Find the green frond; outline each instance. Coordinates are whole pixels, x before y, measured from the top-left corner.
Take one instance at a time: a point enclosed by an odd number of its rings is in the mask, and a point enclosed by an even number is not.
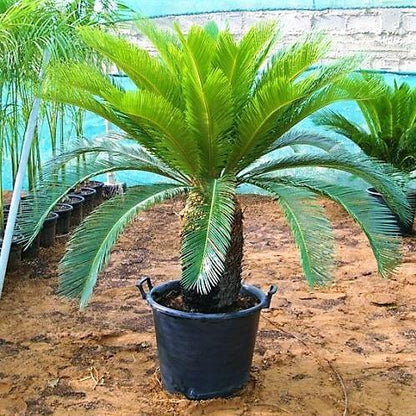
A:
[[[51,67],[48,70],[46,85],[43,89],[47,90],[58,83],[85,93],[91,94],[94,98],[97,97],[107,101],[113,97],[119,97],[124,94],[124,89],[110,78],[108,75],[96,68],[86,63],[72,62],[67,62],[63,63],[56,63]]]
[[[23,210],[18,219],[19,232],[29,239],[28,246],[40,231],[47,216],[57,203],[73,188],[78,184],[94,176],[112,171],[131,170],[155,173],[166,177],[165,172],[156,164],[142,157],[137,149],[126,152],[108,152],[101,148],[96,152],[87,153],[83,149],[73,150],[57,158],[58,165],[53,159],[45,164],[42,177],[36,187],[35,192],[29,194],[21,204]],[[85,161],[77,162],[78,156],[85,155]],[[172,178],[168,176],[169,181]]]
[[[82,38],[88,45],[108,58],[135,83],[138,88],[147,90],[151,92],[162,96],[176,105],[181,102],[180,86],[177,80],[163,64],[157,59],[151,56],[147,50],[139,48],[123,38],[106,33],[99,29],[87,27],[79,30]]]
[[[268,153],[287,147],[296,146],[300,145],[303,146],[309,146],[317,148],[327,152],[336,151],[342,144],[338,141],[329,136],[322,135],[318,133],[314,133],[306,131],[297,130],[295,131],[291,131],[285,134],[279,138],[275,140],[269,148]]]
[[[217,179],[213,179],[207,184],[207,188],[202,191],[193,190],[189,197],[197,201],[192,204],[192,221],[186,224],[183,231],[181,252],[182,272],[181,284],[187,289],[193,289],[202,294],[207,294],[218,282],[224,270],[224,264],[226,253],[230,243],[235,204],[234,198],[235,194],[235,183],[231,180],[225,177]]]
[[[183,48],[183,52],[184,70],[188,72],[187,74],[198,87],[201,89],[211,69],[213,57],[215,52],[216,41],[201,27],[197,26],[192,26],[186,36],[183,33],[177,23],[175,23],[174,28],[177,34]]]
[[[265,84],[247,104],[239,119],[238,126],[238,137],[233,150],[230,156],[228,166],[230,170],[238,166],[246,166],[251,162],[261,156],[273,140],[269,137],[278,123],[279,117],[283,110],[295,101],[299,99],[299,90],[294,84],[288,84],[284,78],[277,78],[272,82]]]
[[[91,295],[99,274],[109,259],[111,250],[126,225],[134,219],[138,213],[158,203],[187,191],[187,188],[168,184],[158,184],[132,188],[125,194],[117,196],[104,203],[85,219],[70,239],[66,252],[59,266],[59,294],[70,297],[80,297],[80,307],[85,307]]]
[[[213,60],[215,66],[221,68],[228,79],[231,85],[236,111],[239,112],[245,104],[251,92],[252,86],[259,69],[266,58],[268,53],[275,42],[277,35],[276,22],[269,22],[253,26],[238,44],[229,30],[221,31],[217,37],[216,50]]]
[[[315,167],[328,168],[332,170],[348,172],[363,179],[375,187],[383,196],[389,206],[400,218],[407,225],[410,221],[410,207],[405,194],[398,185],[396,180],[391,177],[392,170],[390,167],[369,158],[363,154],[350,154],[347,152],[334,152],[322,154],[296,154],[280,156],[276,155],[274,159],[257,164],[240,173],[238,177],[240,184],[248,179],[260,178],[265,174],[276,172],[280,173],[281,170],[298,168],[303,167]]]
[[[159,28],[152,20],[143,18],[135,21],[135,23],[140,32],[145,35],[148,40],[153,44],[159,54],[162,61],[174,76],[179,77],[181,72],[183,56],[179,41],[176,35],[171,31]]]
[[[208,74],[205,81],[201,87],[195,84],[192,79],[185,76],[183,88],[186,104],[186,109],[185,113],[187,123],[191,129],[192,141],[197,144],[200,152],[201,172],[213,178],[218,176],[220,171],[225,164],[229,142],[227,143],[228,136],[233,126],[234,120],[233,103],[230,83],[221,70],[215,69]]]
[[[257,89],[262,87],[265,83],[270,82],[277,78],[283,78],[290,82],[296,79],[313,65],[324,57],[329,50],[331,44],[328,37],[321,33],[313,33],[307,35],[305,38],[286,48],[279,50],[271,59],[266,68],[261,74],[256,86]]]
[[[283,176],[272,178],[270,182],[276,182],[298,187],[305,187],[340,204],[345,210],[360,226],[368,239],[378,265],[378,271],[383,277],[387,277],[393,274],[400,263],[402,246],[400,237],[398,237],[400,231],[395,218],[387,206],[380,203],[363,190],[342,186],[336,183],[332,183],[323,179],[318,175],[312,175],[304,176],[298,174],[291,176]],[[269,184],[268,179],[263,179],[261,183]]]
[[[135,91],[127,91],[124,95],[115,97],[111,104],[117,108],[119,112],[126,115],[147,133],[149,137],[152,137],[152,146],[176,167],[188,173],[195,173],[198,168],[198,153],[196,144],[190,136],[188,126],[185,120],[183,113],[164,98],[149,91],[137,90]]]
[[[334,264],[333,239],[330,223],[325,214],[324,209],[320,206],[314,193],[305,189],[292,186],[286,184],[261,181],[249,181],[255,185],[265,190],[275,197],[277,202],[282,209],[292,233],[296,244],[300,251],[301,264],[307,280],[311,286],[324,284],[331,280]]]

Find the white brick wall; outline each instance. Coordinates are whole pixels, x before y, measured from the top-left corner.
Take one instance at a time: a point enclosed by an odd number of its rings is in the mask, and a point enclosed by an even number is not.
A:
[[[282,27],[282,35],[280,44],[289,44],[295,41],[299,36],[312,30],[323,30],[329,34],[333,42],[333,46],[328,58],[329,60],[351,53],[363,53],[366,58],[363,68],[368,68],[401,71],[416,71],[416,8],[399,8],[379,9],[368,9],[305,11],[284,10],[280,11],[245,12],[214,13],[160,18],[155,20],[164,27],[170,27],[173,21],[177,20],[185,31],[193,24],[202,24],[213,19],[222,27],[228,25],[233,33],[239,36],[252,25],[260,21],[271,19],[279,21]],[[138,43],[145,45],[144,41],[132,30],[129,35]]]

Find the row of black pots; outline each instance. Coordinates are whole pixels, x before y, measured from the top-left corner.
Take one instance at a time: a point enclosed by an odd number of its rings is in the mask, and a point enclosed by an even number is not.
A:
[[[52,246],[55,242],[55,236],[67,234],[71,228],[79,225],[83,218],[89,214],[92,210],[102,202],[102,190],[104,183],[95,181],[89,183],[90,186],[81,187],[79,190],[72,189],[70,193],[65,197],[65,202],[58,203],[45,221],[40,236],[40,246],[46,248]]]
[[[98,181],[90,181],[87,187],[81,187],[80,191],[72,190],[72,193],[68,194],[64,202],[57,204],[54,209],[48,216],[44,223],[41,231],[30,245],[30,246],[22,250],[27,241],[17,233],[13,238],[7,268],[8,272],[12,272],[18,269],[22,259],[32,259],[38,256],[40,247],[51,247],[55,242],[55,236],[67,234],[71,228],[79,225],[83,218],[102,202],[103,198],[103,183]],[[9,205],[5,205],[4,210],[4,217],[7,218],[9,209]],[[2,243],[2,239],[0,237],[0,247]]]

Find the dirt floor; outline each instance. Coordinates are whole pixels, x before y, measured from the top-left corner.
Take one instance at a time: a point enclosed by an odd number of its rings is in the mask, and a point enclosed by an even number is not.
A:
[[[245,208],[245,255],[244,279],[267,290],[270,284],[277,284],[279,290],[269,310],[262,312],[250,382],[242,392],[233,398],[196,402],[165,393],[160,384],[154,331],[150,309],[139,296],[134,285],[139,276],[148,275],[157,283],[178,278],[179,213],[183,204],[179,201],[157,207],[137,218],[119,241],[88,308],[80,313],[77,304],[55,296],[57,263],[64,249],[65,237],[51,249],[43,249],[38,260],[25,264],[22,271],[9,275],[0,308],[0,415],[162,415],[266,416],[271,415],[321,416],[348,415],[412,416],[416,414],[416,238],[406,238],[404,244],[405,258],[397,277],[387,282],[377,275],[375,262],[364,236],[342,210],[331,203],[325,203],[334,226],[338,244],[338,268],[335,282],[324,290],[311,292],[303,278],[293,241],[278,209],[267,199],[244,197],[241,202]]]

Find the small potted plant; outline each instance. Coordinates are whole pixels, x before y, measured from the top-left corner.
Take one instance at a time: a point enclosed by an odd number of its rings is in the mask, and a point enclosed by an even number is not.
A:
[[[318,198],[325,196],[339,203],[361,226],[368,238],[382,275],[387,277],[397,267],[401,244],[390,208],[404,221],[408,220],[408,203],[403,192],[384,171],[383,166],[367,157],[346,152],[310,153],[306,149],[325,147],[332,139],[292,131],[292,127],[314,112],[335,101],[350,98],[356,80],[350,73],[357,63],[354,59],[345,59],[329,65],[314,66],[325,54],[330,44],[320,35],[313,35],[267,59],[276,39],[275,22],[254,26],[237,42],[228,30],[221,31],[212,23],[204,27],[193,26],[186,36],[177,25],[174,32],[165,32],[146,20],[138,23],[159,53],[154,56],[123,39],[97,30],[82,30],[81,35],[87,44],[108,58],[136,84],[137,89],[125,90],[106,75],[87,65],[75,64],[56,65],[49,71],[42,93],[45,98],[80,106],[106,118],[126,133],[121,136],[82,141],[60,160],[70,163],[82,154],[86,161],[81,169],[84,179],[115,170],[135,170],[158,174],[161,182],[134,187],[104,203],[85,219],[72,236],[60,265],[59,293],[80,299],[81,307],[86,306],[101,271],[109,259],[111,249],[124,228],[139,212],[163,201],[182,195],[186,197],[181,242],[181,279],[153,287],[148,276],[138,283],[138,287],[153,309],[158,343],[162,382],[169,391],[182,393],[192,399],[228,396],[242,387],[248,380],[260,309],[268,306],[275,287],[265,295],[257,288],[242,284],[243,238],[243,215],[236,191],[247,184],[246,192],[268,194],[280,206],[297,243],[305,276],[311,285],[322,285],[330,279],[334,261],[331,227]],[[389,207],[378,204],[369,196],[353,189],[326,181],[314,167],[359,175],[381,191]],[[60,183],[47,178],[40,194],[57,198],[75,184],[68,174]],[[36,213],[25,217],[33,232],[44,219]],[[374,92],[371,87],[364,91],[359,85],[356,98],[370,98]],[[46,212],[52,201],[45,197],[41,211]]]
[[[399,83],[395,81],[391,86],[381,74],[362,72],[356,82],[365,88],[370,84],[378,83],[380,92],[375,97],[369,100],[356,100],[363,117],[363,124],[350,120],[339,112],[329,110],[325,110],[316,115],[314,119],[317,124],[325,127],[353,141],[368,155],[391,165],[400,171],[409,174],[416,169],[416,88],[412,88],[407,82]],[[404,224],[398,219],[403,235],[411,234],[416,208],[416,183],[406,180],[403,184],[410,203],[412,220],[408,223]],[[376,188],[370,187],[368,193],[384,204],[383,195]]]

